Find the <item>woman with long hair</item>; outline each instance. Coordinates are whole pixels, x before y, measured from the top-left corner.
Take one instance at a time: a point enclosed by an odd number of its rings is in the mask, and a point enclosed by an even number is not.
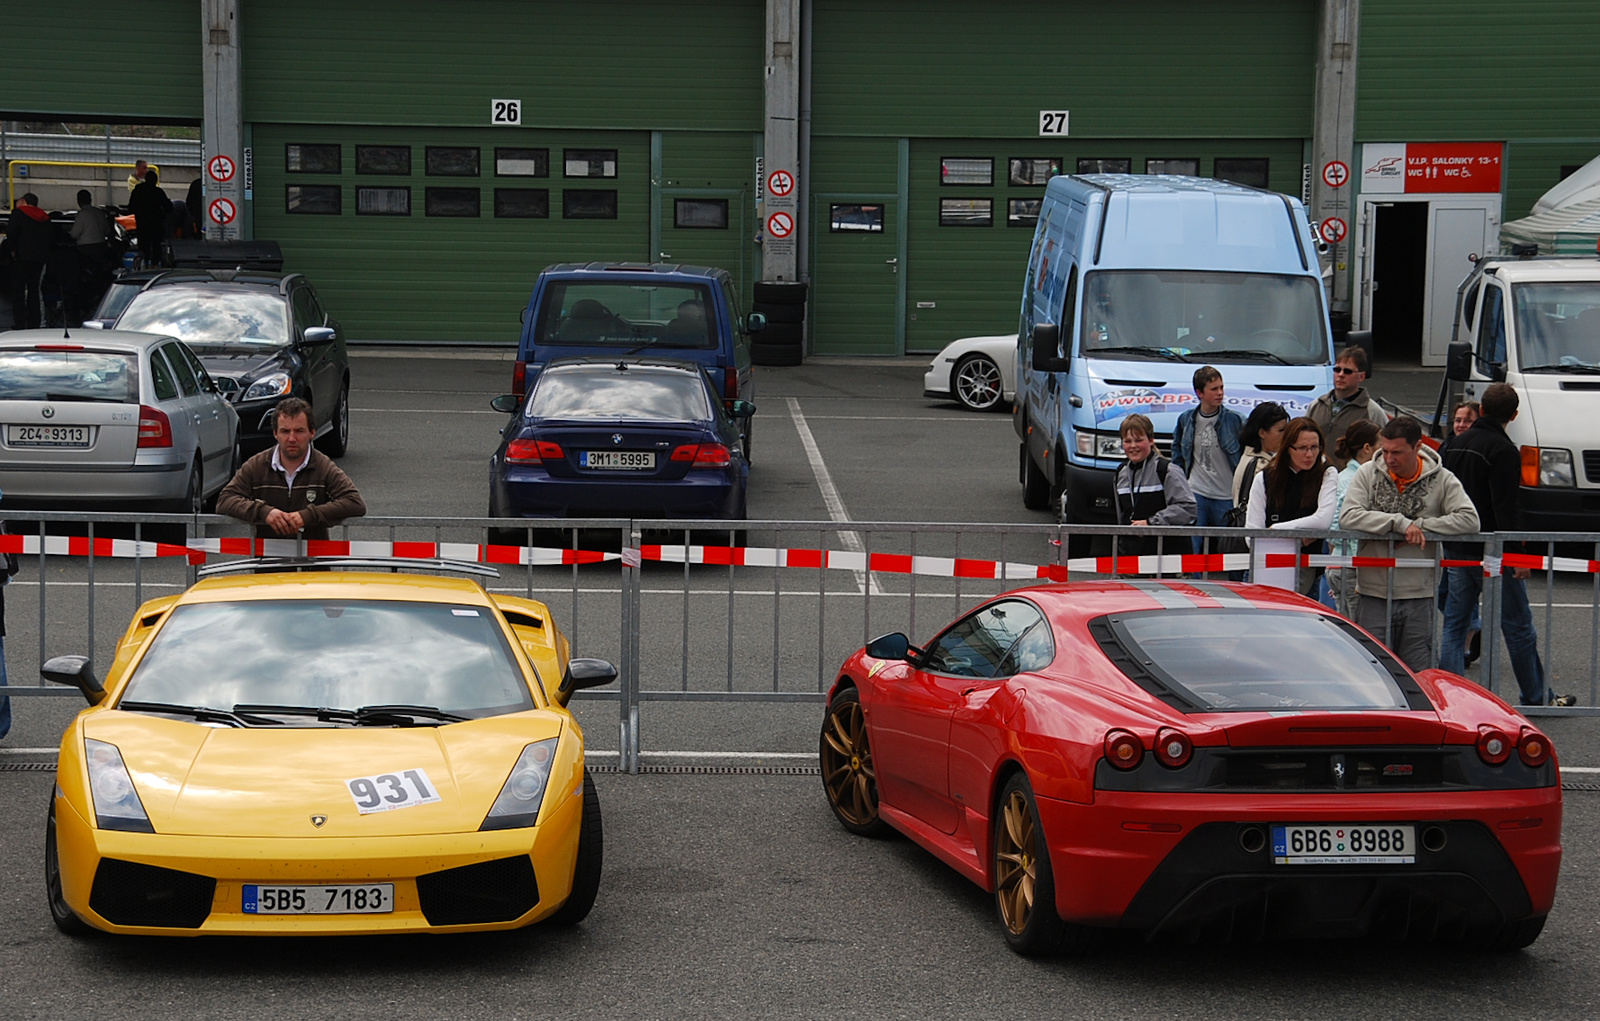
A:
[[[1263,469],[1279,451],[1290,415],[1280,403],[1268,401],[1257,404],[1250,413],[1240,433],[1242,453],[1234,474],[1232,500],[1236,507],[1248,499],[1250,480]]]
[[[1256,475],[1248,501],[1246,528],[1328,530],[1334,522],[1338,473],[1324,454],[1324,439],[1320,428],[1309,416],[1289,420],[1279,450],[1265,470]],[[1286,588],[1317,599],[1321,569],[1264,566],[1264,557],[1271,553],[1312,553],[1320,551],[1324,540],[1318,538],[1305,540],[1261,538],[1253,543],[1252,580],[1258,583]]]

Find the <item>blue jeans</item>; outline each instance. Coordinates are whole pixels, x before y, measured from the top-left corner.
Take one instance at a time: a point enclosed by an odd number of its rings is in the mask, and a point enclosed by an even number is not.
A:
[[[1194,523],[1196,527],[1222,527],[1226,525],[1225,516],[1233,506],[1231,499],[1220,499],[1203,496],[1197,493],[1193,496],[1196,504],[1196,519]],[[1192,539],[1194,553],[1201,554],[1205,552],[1204,544],[1207,540],[1202,537],[1197,536]],[[1209,540],[1214,548],[1218,540],[1214,538]]]
[[[1440,614],[1446,613],[1449,588],[1449,567],[1441,572],[1437,592],[1437,604]],[[1469,632],[1482,630],[1481,613],[1480,615],[1481,602],[1474,602],[1472,609],[1472,614],[1469,626]]]
[[[4,738],[8,733],[11,727],[12,717],[9,697],[0,695],[0,738]],[[7,685],[4,650],[4,638],[0,635],[0,689]]]
[[[1513,576],[1510,568],[1501,568],[1501,626],[1513,671],[1520,688],[1520,703],[1524,705],[1545,705],[1548,698],[1545,674],[1537,649],[1537,636],[1524,581]],[[1448,582],[1448,598],[1444,620],[1439,668],[1458,674],[1464,671],[1464,646],[1472,615],[1476,609],[1483,584],[1482,570],[1475,567],[1451,567],[1445,569]]]

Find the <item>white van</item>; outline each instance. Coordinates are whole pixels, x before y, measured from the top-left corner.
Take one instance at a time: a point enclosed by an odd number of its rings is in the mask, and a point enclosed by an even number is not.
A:
[[[1600,529],[1600,258],[1523,258],[1507,256],[1481,259],[1461,286],[1453,341],[1448,348],[1446,388],[1458,391],[1461,399],[1476,402],[1491,382],[1504,381],[1517,388],[1520,413],[1505,431],[1522,452],[1522,487],[1518,496],[1524,530],[1592,532]]]
[[[1332,386],[1333,345],[1316,246],[1301,202],[1288,196],[1209,179],[1159,175],[1075,175],[1054,178],[1047,186],[1024,284],[1017,353],[1018,383],[1014,414],[1026,507],[1057,510],[1063,522],[1114,523],[1113,479],[1123,457],[1118,429],[1123,418],[1136,411],[1151,418],[1160,447],[1168,449],[1178,415],[1196,404],[1192,374],[1203,364],[1215,365],[1224,375],[1228,404],[1245,417],[1257,402],[1276,401],[1297,417]]]

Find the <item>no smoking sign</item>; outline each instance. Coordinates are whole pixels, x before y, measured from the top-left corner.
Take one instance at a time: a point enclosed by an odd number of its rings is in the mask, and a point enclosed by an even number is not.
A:
[[[207,164],[208,173],[215,181],[226,182],[232,179],[235,175],[237,168],[236,162],[230,157],[225,155],[218,155],[211,158]]]
[[[211,220],[219,225],[226,225],[232,222],[237,216],[237,208],[232,200],[225,198],[218,198],[209,205],[209,216]]]
[[[768,231],[774,239],[781,239],[789,237],[794,231],[794,220],[790,214],[780,211],[771,215],[767,221]]]
[[[1341,161],[1335,160],[1327,163],[1322,170],[1322,176],[1325,183],[1330,187],[1336,189],[1343,186],[1350,179],[1350,171],[1348,165]]]
[[[1344,220],[1337,217],[1329,217],[1320,223],[1319,232],[1323,240],[1329,244],[1336,244],[1342,241],[1347,233],[1347,225]]]
[[[785,170],[775,170],[768,176],[768,190],[775,197],[786,197],[793,192],[795,185],[794,175]]]

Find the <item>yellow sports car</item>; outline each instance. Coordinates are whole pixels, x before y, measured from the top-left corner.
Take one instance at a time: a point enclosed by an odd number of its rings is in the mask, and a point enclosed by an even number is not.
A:
[[[64,733],[47,829],[46,872],[49,908],[60,930],[148,934],[342,934],[507,929],[545,920],[569,924],[586,917],[596,897],[603,856],[598,798],[586,768],[582,733],[565,705],[573,691],[615,680],[616,668],[602,660],[570,659],[568,643],[539,602],[490,593],[472,578],[344,570],[205,578],[182,594],[145,602],[124,634],[103,685],[83,656],[56,656],[41,670],[47,680],[77,686],[91,703]]]

